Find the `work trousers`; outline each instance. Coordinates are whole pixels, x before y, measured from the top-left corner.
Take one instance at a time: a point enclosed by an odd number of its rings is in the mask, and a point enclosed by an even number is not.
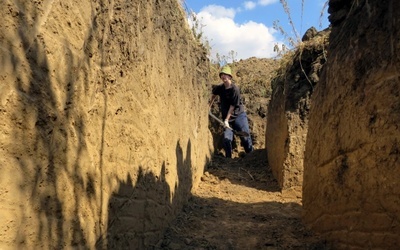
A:
[[[250,132],[247,115],[245,112],[240,113],[235,120],[229,122],[230,127],[237,131],[241,131],[246,132],[250,135],[246,137],[240,137],[241,143],[242,147],[243,146],[246,153],[253,151],[252,138],[251,140]],[[232,130],[225,128],[224,135],[223,143],[224,141],[225,156],[228,158],[232,158],[232,142],[234,134]]]

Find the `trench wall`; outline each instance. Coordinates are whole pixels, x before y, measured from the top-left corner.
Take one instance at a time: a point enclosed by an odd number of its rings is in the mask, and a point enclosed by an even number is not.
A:
[[[313,229],[335,244],[337,249],[396,249],[400,244],[400,184],[399,180],[400,170],[400,76],[399,72],[400,60],[400,28],[400,3],[396,1],[352,1],[330,0],[329,5],[330,20],[332,25],[328,58],[323,76],[312,97],[312,103],[304,162],[303,202],[305,222]]]
[[[193,38],[186,24],[184,12],[177,1],[102,1],[4,0],[0,11],[2,18],[0,28],[0,249],[56,249],[67,248],[104,249],[144,249],[156,244],[169,222],[173,219],[197,184],[212,150],[208,127],[206,86],[209,70],[206,52]]]
[[[318,84],[320,74],[326,61],[326,54],[327,38],[329,34],[329,30],[325,30],[317,33],[314,27],[309,30],[315,30],[315,34],[306,41],[294,52],[286,54],[281,60],[282,65],[277,72],[277,76],[272,81],[272,92],[271,99],[268,106],[268,113],[265,139],[268,158],[268,162],[279,185],[282,189],[286,189],[294,187],[301,187],[303,182],[303,167],[304,153],[308,129],[309,111],[312,104],[310,98],[316,85]]]

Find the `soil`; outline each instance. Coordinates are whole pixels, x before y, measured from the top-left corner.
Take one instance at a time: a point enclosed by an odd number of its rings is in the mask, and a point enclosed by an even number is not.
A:
[[[241,93],[244,100],[249,121],[252,139],[256,150],[249,154],[244,153],[237,137],[234,141],[233,159],[227,159],[223,157],[224,153],[221,142],[222,127],[211,118],[209,127],[213,137],[215,150],[214,155],[210,163],[206,168],[199,185],[193,192],[189,201],[175,220],[166,231],[163,239],[158,242],[156,249],[303,249],[330,249],[325,241],[305,228],[301,221],[302,207],[302,193],[301,186],[281,190],[268,163],[265,142],[266,122],[268,105],[271,98],[271,81],[274,76],[279,64],[276,60],[251,58],[234,63],[232,67],[235,81],[241,89]],[[219,115],[218,105],[213,105],[212,113]]]
[[[232,159],[227,159],[220,156],[215,156],[208,167],[198,187],[183,210],[166,232],[163,239],[157,244],[156,249],[287,249],[329,249],[325,241],[305,228],[301,221],[301,190],[295,188],[281,191],[266,161],[266,150],[256,150],[244,156]]]
[[[2,50],[4,65],[0,79],[6,83],[1,87],[0,120],[3,136],[0,142],[1,175],[0,206],[0,248],[15,249],[76,248],[87,249],[106,238],[115,239],[122,236],[122,243],[136,237],[128,243],[147,242],[158,236],[158,232],[182,206],[193,184],[194,189],[187,204],[165,232],[163,237],[154,248],[163,249],[324,249],[325,241],[307,231],[301,222],[301,189],[280,190],[271,173],[265,151],[265,121],[267,106],[271,96],[270,79],[277,62],[273,60],[245,60],[234,65],[235,77],[245,99],[256,152],[243,156],[240,146],[236,146],[235,158],[228,160],[218,154],[218,147],[199,184],[190,182],[190,177],[197,181],[208,156],[208,141],[207,115],[200,112],[208,105],[205,95],[211,91],[205,82],[208,77],[208,64],[202,47],[192,42],[174,2],[122,1],[95,1],[81,5],[61,2],[45,4],[45,1],[8,1],[2,13],[6,18],[7,25],[1,27],[0,38],[2,46],[10,51]],[[109,247],[119,243],[115,241],[108,241]]]

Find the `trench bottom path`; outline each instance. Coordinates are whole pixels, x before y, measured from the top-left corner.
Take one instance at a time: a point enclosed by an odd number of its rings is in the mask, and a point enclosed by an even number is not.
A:
[[[281,191],[268,165],[265,161],[266,155],[265,150],[257,150],[242,158],[236,158],[229,160],[219,156],[215,156],[206,170],[197,189],[193,193],[188,203],[166,231],[163,237],[153,249],[264,249],[268,250],[287,249],[328,249],[326,242],[306,229],[301,220],[301,188],[297,188]]]

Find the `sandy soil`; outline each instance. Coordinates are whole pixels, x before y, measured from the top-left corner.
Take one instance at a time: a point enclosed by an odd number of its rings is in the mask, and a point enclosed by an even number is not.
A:
[[[216,155],[204,175],[200,184],[193,194],[187,206],[184,207],[183,211],[167,230],[163,240],[158,243],[155,249],[289,249],[328,249],[324,240],[308,231],[301,222],[301,190],[292,189],[281,192],[267,165],[265,150],[256,150],[250,154],[229,160]]]

